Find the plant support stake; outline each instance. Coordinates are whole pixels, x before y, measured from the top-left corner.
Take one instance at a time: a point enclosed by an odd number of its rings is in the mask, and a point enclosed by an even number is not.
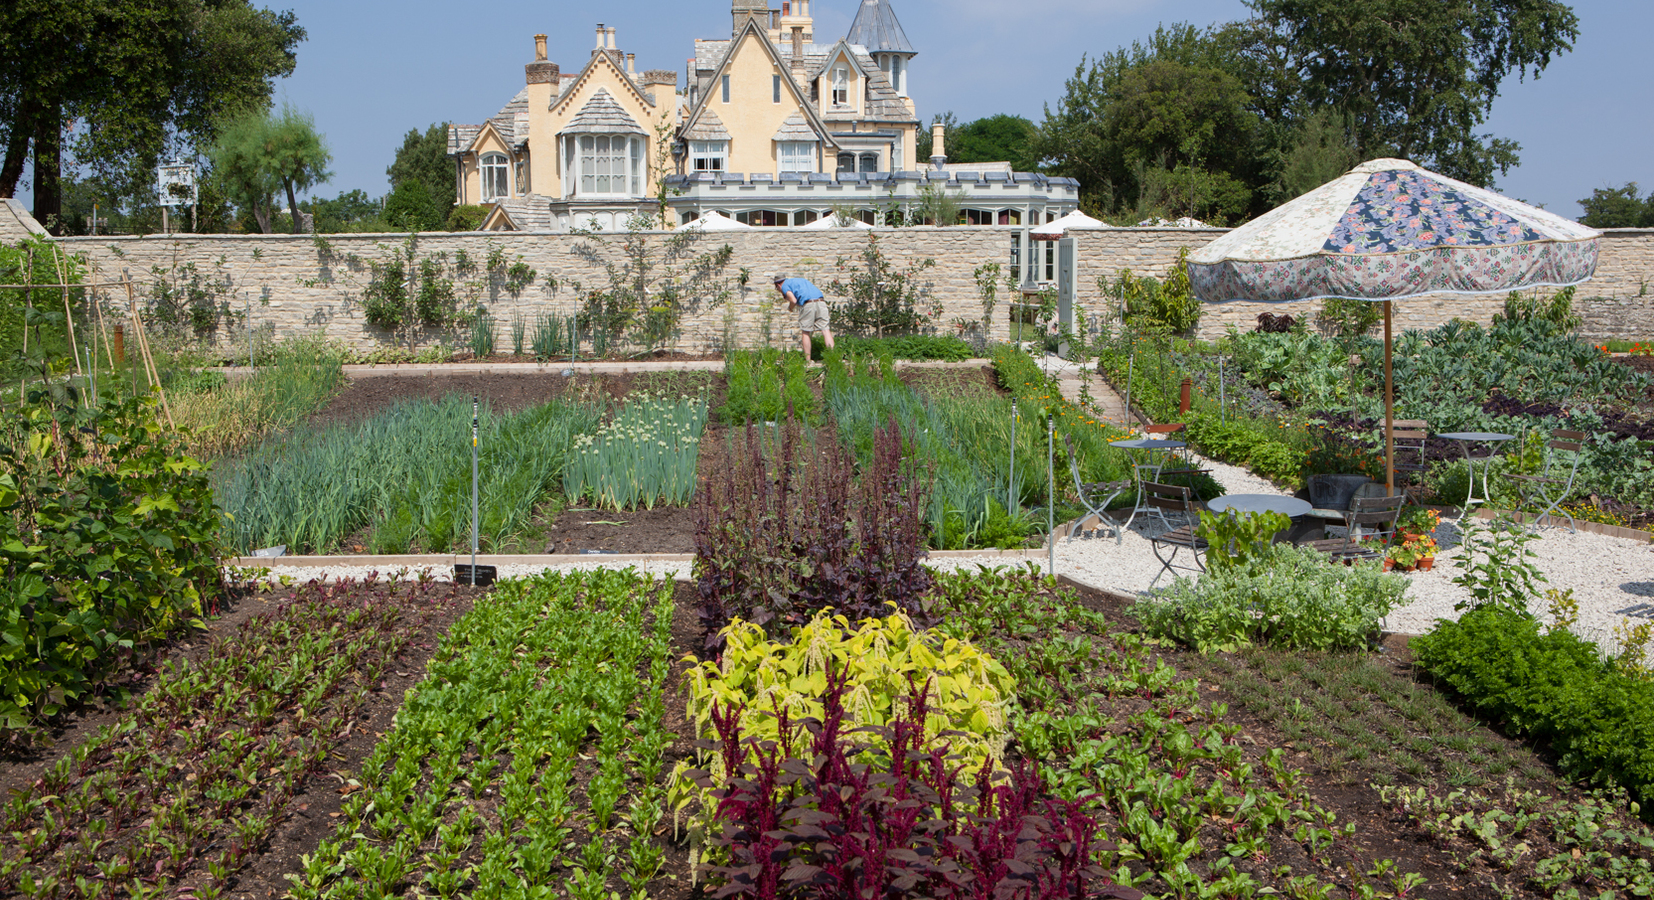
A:
[[[1009,472],[1007,488],[1007,497],[1005,506],[1007,514],[1014,515],[1016,508],[1013,504],[1014,488],[1015,448],[1017,416],[1017,401],[1013,398],[1011,405],[1011,434]]]
[[[1048,516],[1048,576],[1054,577],[1054,550],[1055,546],[1054,529],[1054,417],[1048,413],[1048,502],[1047,506]]]
[[[472,454],[471,466],[472,470],[471,522],[471,586],[476,587],[477,571],[476,559],[478,547],[478,444],[479,422],[479,398],[473,395]]]

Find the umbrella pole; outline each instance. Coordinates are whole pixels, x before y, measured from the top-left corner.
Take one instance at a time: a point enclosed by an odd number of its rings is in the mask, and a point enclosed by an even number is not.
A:
[[[1384,323],[1385,424],[1385,464],[1386,496],[1394,496],[1393,421],[1392,335],[1392,302],[1386,299],[1383,303]]]

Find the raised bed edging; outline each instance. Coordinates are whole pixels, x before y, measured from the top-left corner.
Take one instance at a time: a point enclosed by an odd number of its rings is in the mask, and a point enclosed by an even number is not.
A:
[[[1620,526],[1586,521],[1575,519],[1575,527],[1580,531],[1645,542],[1654,541],[1654,533]],[[1536,518],[1540,520],[1538,524],[1544,527],[1565,527],[1566,517],[1556,517],[1548,515],[1539,517],[1534,514],[1491,509],[1483,506],[1474,513],[1474,517],[1486,520],[1491,520],[1499,516],[1507,516],[1523,523],[1533,522]]]

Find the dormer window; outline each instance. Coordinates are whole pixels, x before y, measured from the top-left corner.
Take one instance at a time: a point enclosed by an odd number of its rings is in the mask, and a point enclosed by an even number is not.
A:
[[[847,105],[849,96],[849,72],[847,67],[841,64],[832,69],[832,103],[836,106]]]
[[[481,189],[481,199],[486,202],[509,196],[507,156],[496,152],[483,154],[480,159]]]

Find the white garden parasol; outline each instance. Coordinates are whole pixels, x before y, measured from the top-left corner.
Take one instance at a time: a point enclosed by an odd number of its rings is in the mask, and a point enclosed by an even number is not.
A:
[[[1032,229],[1030,233],[1032,238],[1036,240],[1057,240],[1063,237],[1065,231],[1072,227],[1112,227],[1079,211],[1075,210],[1050,222]]]

